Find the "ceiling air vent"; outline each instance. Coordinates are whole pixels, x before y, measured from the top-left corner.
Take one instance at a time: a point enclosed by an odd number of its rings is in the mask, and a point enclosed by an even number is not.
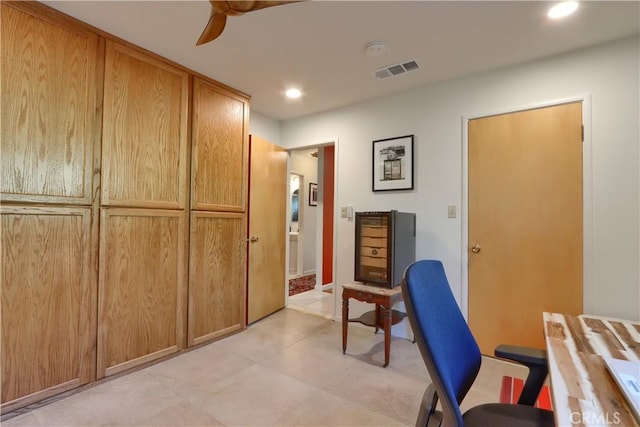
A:
[[[420,68],[419,64],[415,61],[408,61],[403,63],[391,65],[374,71],[373,73],[376,78],[380,79],[384,79],[402,74],[419,69]]]

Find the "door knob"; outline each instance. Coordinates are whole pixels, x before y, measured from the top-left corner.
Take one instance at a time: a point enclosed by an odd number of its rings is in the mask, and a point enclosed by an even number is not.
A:
[[[259,241],[259,238],[255,236],[253,236],[249,239],[248,240],[252,243],[254,243]]]
[[[471,249],[473,253],[479,253],[481,249],[480,245],[474,244]]]

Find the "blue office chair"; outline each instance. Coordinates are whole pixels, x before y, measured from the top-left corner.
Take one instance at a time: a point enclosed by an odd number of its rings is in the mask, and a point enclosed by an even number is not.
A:
[[[421,353],[432,380],[424,395],[415,427],[436,426],[448,427],[554,426],[553,412],[533,407],[547,372],[545,351],[513,346],[499,346],[495,355],[519,362],[529,367],[530,373],[525,383],[526,396],[516,404],[485,404],[474,407],[462,414],[459,406],[477,376],[481,363],[481,352],[451,292],[442,263],[435,260],[421,260],[407,267],[401,287],[408,317]],[[441,403],[441,411],[436,408],[439,399]]]

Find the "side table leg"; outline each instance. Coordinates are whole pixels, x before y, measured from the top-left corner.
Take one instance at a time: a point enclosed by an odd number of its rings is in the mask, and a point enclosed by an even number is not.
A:
[[[385,352],[385,362],[383,367],[387,367],[389,363],[390,346],[391,338],[392,313],[392,309],[384,306],[381,306],[383,317],[384,336]]]
[[[345,354],[347,345],[348,323],[349,304],[348,299],[343,297],[342,304],[342,342],[343,354]]]

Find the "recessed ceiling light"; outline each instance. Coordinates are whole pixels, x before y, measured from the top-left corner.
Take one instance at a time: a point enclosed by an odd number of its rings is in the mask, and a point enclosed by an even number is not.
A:
[[[578,2],[574,1],[564,1],[566,2],[559,3],[549,9],[547,16],[552,19],[558,19],[563,18],[570,15],[576,11],[578,7]]]
[[[288,88],[285,93],[288,98],[295,99],[299,98],[302,94],[300,90],[296,88]]]

